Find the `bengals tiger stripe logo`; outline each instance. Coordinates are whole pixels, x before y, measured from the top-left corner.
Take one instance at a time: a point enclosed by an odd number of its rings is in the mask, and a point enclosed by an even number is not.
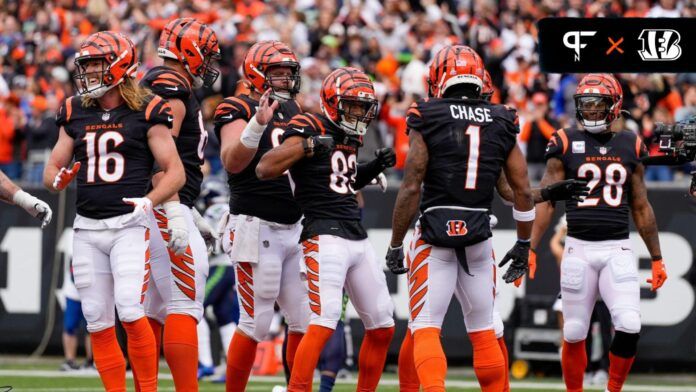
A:
[[[465,221],[461,220],[450,220],[446,222],[447,231],[447,235],[451,237],[458,236],[465,236],[468,232],[467,226]]]

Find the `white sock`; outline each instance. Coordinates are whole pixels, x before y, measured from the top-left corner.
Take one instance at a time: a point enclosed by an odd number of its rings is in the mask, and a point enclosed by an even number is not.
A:
[[[213,363],[210,340],[210,331],[209,327],[205,318],[202,318],[197,326],[198,344],[198,359],[201,365],[207,367],[212,367]]]
[[[234,322],[232,322],[220,327],[219,328],[220,334],[223,352],[226,354],[237,326]]]

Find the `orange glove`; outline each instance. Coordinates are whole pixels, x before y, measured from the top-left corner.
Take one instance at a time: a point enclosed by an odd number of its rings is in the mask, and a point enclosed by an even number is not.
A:
[[[535,278],[536,266],[536,253],[534,249],[530,248],[528,262],[529,269],[528,271],[529,279],[532,280]],[[521,285],[523,277],[521,277],[514,281],[514,283],[515,287],[519,287]]]
[[[56,176],[53,183],[53,189],[60,191],[64,190],[77,174],[81,166],[81,162],[75,162],[70,169],[66,169],[65,167],[61,168],[59,172]]]
[[[647,283],[652,284],[651,291],[655,291],[661,287],[667,279],[667,275],[664,263],[662,259],[652,260],[652,278],[647,279]]]

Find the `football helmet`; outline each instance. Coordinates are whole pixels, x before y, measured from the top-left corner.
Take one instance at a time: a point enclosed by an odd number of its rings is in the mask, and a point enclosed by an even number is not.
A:
[[[245,77],[250,83],[254,90],[262,94],[270,87],[272,90],[271,97],[282,102],[294,99],[296,95],[300,90],[301,83],[300,72],[300,64],[295,54],[285,43],[278,41],[262,41],[253,45],[248,51],[245,57],[243,67]],[[290,72],[285,74],[276,76],[268,74],[273,70],[279,68],[287,68]]]
[[[217,36],[211,28],[193,18],[181,18],[170,21],[161,32],[157,53],[162,58],[175,60],[183,64],[193,81],[193,87],[198,88],[203,86],[209,87],[213,84],[220,74],[219,70],[213,67],[213,61],[221,59]]]
[[[136,48],[130,39],[121,33],[110,31],[102,31],[91,35],[83,42],[77,53],[74,61],[76,68],[74,79],[78,93],[92,98],[98,98],[104,95],[109,90],[122,83],[125,79],[134,77],[139,64],[137,61]]]
[[[470,84],[474,86],[478,92],[476,96],[467,98],[479,98],[483,88],[484,68],[483,62],[479,55],[470,47],[463,45],[445,46],[434,55],[429,67],[429,73],[427,81],[429,88],[429,96],[437,98],[441,98],[447,89],[455,85],[462,84]]]
[[[599,133],[607,130],[610,124],[620,116],[621,107],[623,98],[622,89],[616,78],[610,74],[587,74],[580,82],[577,87],[574,97],[576,108],[576,116],[578,121],[583,125],[584,129],[592,133]]]
[[[483,86],[481,96],[481,98],[487,101],[490,101],[494,93],[494,87],[492,81],[492,80],[488,71],[484,69]]]
[[[336,125],[348,134],[361,136],[365,134],[370,123],[376,116],[378,104],[373,84],[367,75],[359,69],[351,67],[342,67],[333,71],[324,79],[321,89],[320,105],[323,113]]]

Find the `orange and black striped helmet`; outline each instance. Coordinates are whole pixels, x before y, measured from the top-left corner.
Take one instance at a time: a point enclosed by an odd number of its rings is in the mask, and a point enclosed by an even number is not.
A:
[[[491,77],[488,71],[484,69],[483,86],[481,94],[481,98],[487,101],[490,101],[494,93],[494,88]]]
[[[175,60],[183,64],[193,81],[193,86],[197,88],[203,86],[210,87],[218,77],[221,72],[213,67],[212,61],[221,59],[217,36],[211,28],[193,18],[181,18],[170,21],[164,28],[160,36],[158,51],[159,57]]]
[[[321,108],[324,114],[336,125],[349,134],[356,135],[364,135],[370,123],[376,116],[378,103],[373,85],[369,77],[361,70],[351,67],[342,67],[333,71],[324,79],[321,89]]]
[[[619,117],[622,106],[623,98],[622,88],[619,82],[613,75],[605,73],[591,73],[583,77],[577,86],[574,98],[576,106],[576,115],[577,119],[583,126],[587,130],[591,132],[601,132],[607,129],[610,124]]]
[[[442,97],[446,90],[454,85],[465,84],[470,84],[477,88],[479,96],[483,88],[484,68],[483,61],[477,53],[470,47],[463,45],[445,46],[435,54],[429,68],[428,84],[430,96],[438,98]]]
[[[262,41],[253,45],[247,52],[244,61],[243,67],[245,76],[255,91],[262,93],[269,88],[273,89],[271,97],[276,100],[285,101],[293,99],[300,90],[301,81],[300,76],[300,64],[295,54],[285,43],[278,41]],[[279,76],[272,76],[268,75],[268,71],[275,67],[284,67],[290,69],[290,74]]]
[[[103,31],[91,35],[82,43],[75,57],[76,72],[74,77],[77,90],[79,94],[95,98],[103,96],[107,91],[120,84],[127,78],[134,78],[138,66],[136,48],[130,39],[119,32]],[[101,63],[98,69],[92,65],[97,61]],[[98,81],[90,83],[91,79]]]

